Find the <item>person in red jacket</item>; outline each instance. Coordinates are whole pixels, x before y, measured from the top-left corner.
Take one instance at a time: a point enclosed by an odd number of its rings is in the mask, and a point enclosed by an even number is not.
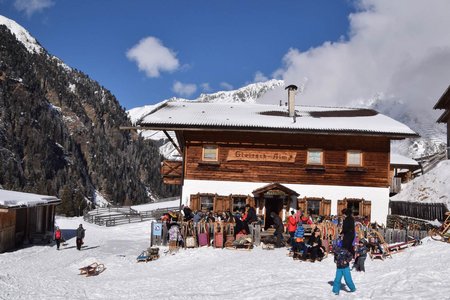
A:
[[[295,212],[291,210],[291,214],[288,218],[287,223],[287,227],[290,237],[288,243],[292,245],[290,246],[293,246],[293,240],[294,236],[297,226],[297,221],[295,217]]]
[[[58,228],[60,227],[56,227],[55,234],[54,233],[54,238],[56,242],[57,250],[59,250],[60,246],[60,244],[63,238],[62,239],[62,234],[60,229]]]

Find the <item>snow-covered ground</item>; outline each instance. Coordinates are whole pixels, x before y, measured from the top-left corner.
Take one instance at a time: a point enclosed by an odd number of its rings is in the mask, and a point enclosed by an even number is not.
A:
[[[61,228],[69,243],[58,252],[55,246],[35,246],[8,253],[0,254],[0,299],[217,299],[332,299],[448,299],[450,292],[450,259],[450,245],[426,239],[421,246],[408,249],[384,261],[366,261],[366,274],[351,272],[357,288],[355,293],[341,292],[340,296],[332,295],[330,282],[334,279],[335,266],[331,256],[320,262],[313,263],[294,261],[286,255],[286,249],[267,251],[257,247],[251,251],[238,251],[222,249],[204,248],[181,250],[175,255],[162,255],[160,259],[147,263],[136,263],[136,256],[149,246],[150,222],[137,223],[107,228],[83,222],[81,218],[57,218],[56,222]],[[95,261],[105,264],[107,270],[95,277],[78,276],[78,269]],[[84,247],[81,252],[75,249],[74,232],[80,222],[87,229]]]
[[[446,160],[441,162],[433,169],[430,172],[426,173],[403,185],[400,193],[392,197],[391,200],[398,201],[405,201],[429,203],[443,203],[450,207],[450,160]]]

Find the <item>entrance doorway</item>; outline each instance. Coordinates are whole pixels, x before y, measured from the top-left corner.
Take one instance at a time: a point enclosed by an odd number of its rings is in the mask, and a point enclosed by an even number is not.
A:
[[[283,208],[283,203],[285,200],[286,196],[265,196],[265,219],[264,228],[266,229],[270,228],[270,226],[274,224],[273,219],[270,215],[272,211],[273,212],[279,215]]]

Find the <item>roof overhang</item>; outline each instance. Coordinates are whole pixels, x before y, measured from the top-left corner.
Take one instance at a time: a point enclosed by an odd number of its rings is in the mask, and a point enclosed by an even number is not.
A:
[[[450,109],[450,86],[449,86],[440,98],[433,108],[434,109]]]
[[[278,183],[272,183],[257,189],[252,192],[255,197],[261,196],[270,191],[275,190],[279,190],[290,196],[293,195],[297,197],[299,194],[283,185]]]
[[[448,123],[450,119],[450,110],[448,109],[438,118],[437,123]]]
[[[157,123],[151,124],[142,124],[132,129],[145,130],[177,131],[222,131],[245,132],[272,133],[306,134],[335,135],[346,135],[371,136],[386,137],[393,139],[416,138],[421,136],[416,133],[403,133],[381,132],[375,132],[360,130],[335,130],[301,129],[272,128],[262,127],[258,127],[218,126],[196,125],[192,125],[182,124],[180,125]]]

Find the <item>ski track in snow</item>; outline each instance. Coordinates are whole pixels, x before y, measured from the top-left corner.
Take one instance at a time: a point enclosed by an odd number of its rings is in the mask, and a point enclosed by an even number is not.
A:
[[[450,294],[450,264],[449,259],[450,245],[425,238],[422,246],[408,249],[383,261],[366,259],[366,274],[351,272],[357,288],[356,293],[348,293],[343,290],[337,298],[332,294],[330,282],[334,280],[335,268],[332,255],[321,262],[314,263],[295,261],[286,256],[287,249],[263,250],[259,247],[249,251],[236,251],[224,249],[202,248],[181,250],[174,255],[163,255],[164,247],[160,247],[161,259],[146,263],[136,263],[136,256],[149,246],[150,222],[137,223],[108,228],[86,223],[80,218],[57,218],[56,223],[64,230],[75,230],[81,222],[87,230],[83,251],[76,250],[74,238],[68,239],[68,245],[56,252],[56,246],[35,246],[8,253],[0,254],[0,299],[160,299],[284,299],[288,298],[297,299],[306,297],[310,299],[407,299],[448,299]],[[105,264],[106,270],[98,276],[88,277],[78,275],[80,268],[95,261]]]

